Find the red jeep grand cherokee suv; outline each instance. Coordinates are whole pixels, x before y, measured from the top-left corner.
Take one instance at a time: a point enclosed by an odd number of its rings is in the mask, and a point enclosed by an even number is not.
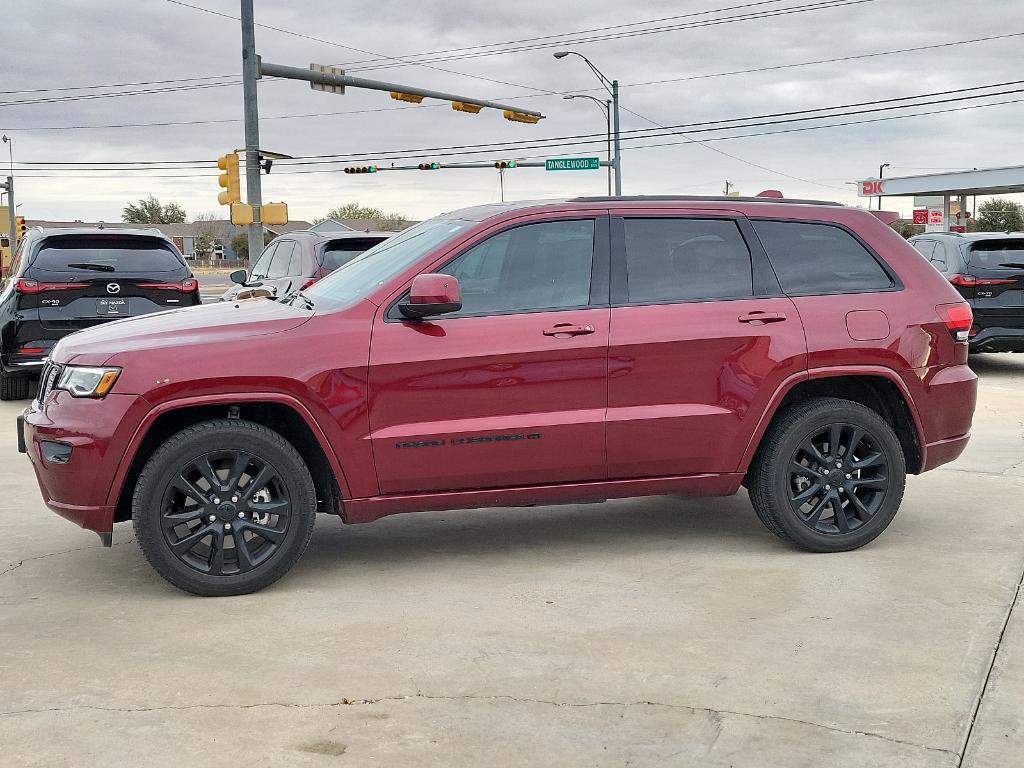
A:
[[[563,503],[660,494],[729,495],[746,485],[755,510],[768,529],[791,544],[811,551],[842,551],[862,546],[884,531],[900,505],[906,474],[923,472],[958,457],[968,441],[977,381],[966,363],[971,313],[953,287],[910,245],[864,210],[801,201],[675,197],[667,198],[587,198],[476,207],[431,219],[374,248],[287,302],[256,300],[199,307],[108,324],[61,340],[45,369],[38,397],[18,422],[47,506],[110,542],[113,523],[132,518],[143,553],[162,576],[182,589],[209,596],[254,592],[282,576],[304,552],[318,510],[354,524],[405,511]]]

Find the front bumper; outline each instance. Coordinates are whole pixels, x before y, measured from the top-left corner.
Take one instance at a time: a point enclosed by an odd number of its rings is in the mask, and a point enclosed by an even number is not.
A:
[[[49,394],[43,404],[35,400],[17,419],[19,449],[29,457],[45,503],[51,510],[82,527],[103,533],[112,531],[116,499],[112,497],[112,483],[137,420],[135,411],[143,412],[144,401],[136,395],[110,395],[102,399],[74,398],[67,392],[58,390]],[[62,446],[64,450],[55,459],[54,446]]]
[[[1024,328],[1012,328],[990,327],[981,329],[975,336],[969,339],[969,351],[973,353],[996,352],[1024,352]]]

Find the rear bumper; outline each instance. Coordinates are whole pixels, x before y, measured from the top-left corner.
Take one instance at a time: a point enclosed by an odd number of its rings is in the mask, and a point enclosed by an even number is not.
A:
[[[927,471],[954,460],[962,453],[969,439],[976,404],[978,379],[976,374],[965,364],[957,364],[914,369],[903,372],[902,376],[910,392],[913,405],[917,412],[920,427],[919,442],[921,449],[921,472]]]
[[[973,353],[996,352],[1024,352],[1024,328],[1011,328],[989,327],[982,329],[973,337],[969,341],[969,351]]]
[[[33,402],[18,419],[19,447],[29,458],[45,503],[51,510],[82,527],[99,532],[108,532],[112,529],[116,500],[109,499],[113,479],[122,458],[126,443],[125,430],[137,421],[130,413],[136,409],[143,410],[144,400],[134,395],[109,395],[101,400],[72,398],[67,392],[57,391],[48,396],[46,403]],[[46,459],[41,443],[45,441],[71,447],[65,462]]]

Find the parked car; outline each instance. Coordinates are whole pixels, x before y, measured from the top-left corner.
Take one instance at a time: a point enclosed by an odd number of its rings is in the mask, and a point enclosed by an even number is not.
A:
[[[24,399],[30,396],[31,382],[58,340],[73,332],[107,322],[200,303],[198,283],[173,242],[157,230],[85,228],[62,229],[33,228],[21,242],[0,293],[0,400]]]
[[[745,484],[756,512],[770,531],[796,547],[821,552],[850,550],[874,540],[892,521],[904,493],[905,475],[933,469],[959,456],[969,438],[978,380],[967,364],[968,303],[912,247],[868,212],[832,204],[741,198],[592,198],[482,206],[437,217],[404,231],[288,300],[216,304],[79,333],[57,344],[38,397],[19,422],[21,446],[29,455],[48,506],[110,542],[114,522],[132,520],[143,553],[164,579],[203,596],[256,591],[281,577],[304,552],[318,511],[356,524],[407,511],[565,503],[651,495],[730,495]]]
[[[310,230],[302,230],[280,236],[271,241],[253,264],[250,271],[238,270],[230,274],[234,285],[223,294],[221,302],[256,296],[283,297],[293,291],[305,288],[394,234],[387,232],[353,232],[325,234]]]
[[[966,234],[943,232],[923,234],[910,239],[911,244],[928,259],[945,276],[972,308],[973,322],[968,334],[970,352],[1024,352],[1024,233],[976,233]]]

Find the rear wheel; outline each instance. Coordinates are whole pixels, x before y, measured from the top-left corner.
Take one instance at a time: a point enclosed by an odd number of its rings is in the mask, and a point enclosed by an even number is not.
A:
[[[138,479],[133,499],[133,520],[139,544],[148,561],[162,577],[183,590],[205,596],[237,595],[256,591],[276,581],[294,565],[307,546],[314,524],[317,502],[312,478],[301,456],[283,436],[257,423],[235,420],[215,420],[192,425],[170,438],[150,458]]]
[[[0,400],[5,401],[28,399],[30,397],[31,383],[31,378],[21,374],[13,374],[0,371]]]
[[[852,550],[870,542],[888,526],[898,510],[904,491],[906,470],[903,450],[892,428],[874,411],[856,402],[835,398],[817,398],[796,406],[776,420],[765,436],[752,467],[749,490],[754,509],[767,528],[787,542],[809,551],[830,552]]]

